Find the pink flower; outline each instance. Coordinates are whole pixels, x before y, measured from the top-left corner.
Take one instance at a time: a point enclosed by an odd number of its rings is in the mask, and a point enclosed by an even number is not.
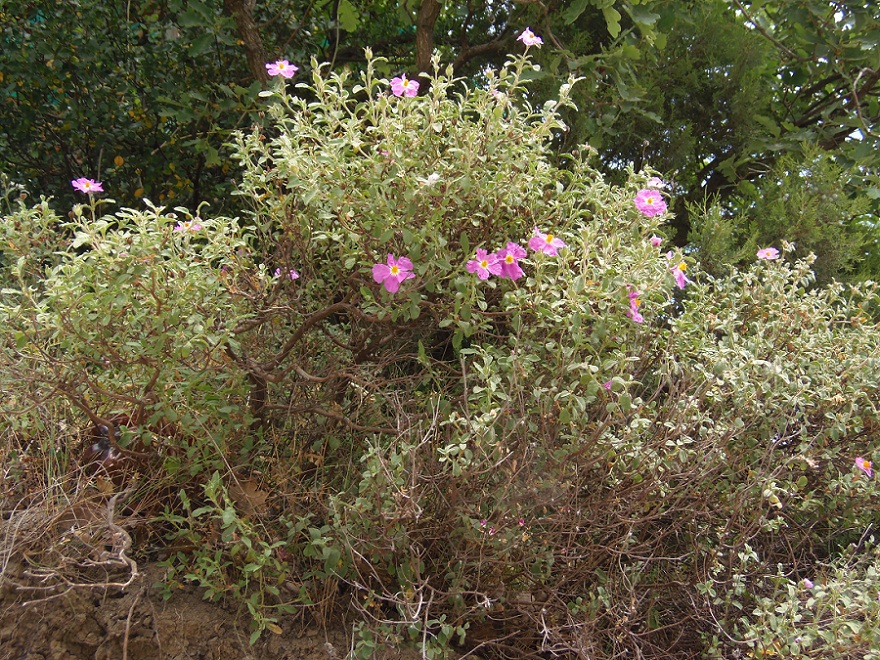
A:
[[[399,77],[393,78],[391,82],[391,90],[394,95],[398,97],[402,96],[413,97],[417,96],[420,84],[416,81],[407,79],[405,74],[403,74]]]
[[[103,192],[102,183],[92,179],[82,178],[71,181],[72,186],[77,190],[88,194],[96,192]]]
[[[502,270],[501,277],[515,280],[523,276],[524,273],[518,264],[518,260],[527,257],[525,249],[513,242],[508,242],[506,248],[499,250],[496,254],[502,266]]]
[[[855,457],[855,466],[864,472],[869,478],[873,476],[872,462],[861,457]]]
[[[387,259],[387,265],[379,263],[374,265],[372,269],[372,273],[374,280],[378,283],[382,283],[389,293],[394,293],[398,291],[400,283],[416,276],[411,272],[414,264],[406,257],[400,257],[400,259],[395,259],[394,255],[389,253]]]
[[[536,36],[530,28],[526,28],[517,38],[518,41],[522,41],[526,47],[535,46],[539,47],[544,43],[541,37]]]
[[[274,62],[265,64],[268,74],[273,77],[280,75],[288,79],[293,77],[298,70],[297,66],[291,64],[286,60],[281,59]]]
[[[291,268],[288,272],[288,276],[290,280],[294,280],[299,279],[300,275],[296,270]],[[280,277],[282,274],[282,269],[277,267],[274,273],[275,277]]]
[[[602,387],[609,391],[612,389],[612,380],[609,380],[602,384]]]
[[[642,189],[637,194],[635,200],[635,204],[639,211],[646,216],[651,217],[664,213],[668,208],[662,196],[658,191],[651,189]]]
[[[687,277],[685,273],[688,264],[681,262],[679,264],[671,269],[678,288],[684,289],[687,283],[692,282]]]
[[[487,524],[487,520],[485,519],[481,519],[480,521],[480,525],[483,527],[485,527]]]
[[[806,578],[803,580],[803,584],[806,589],[811,589],[815,586],[813,582]]]
[[[497,254],[488,254],[486,250],[482,249],[476,249],[476,258],[467,262],[466,269],[471,273],[476,273],[480,279],[484,280],[488,279],[491,275],[502,275],[503,267],[500,259]]]
[[[662,238],[658,236],[655,235],[650,238],[650,242],[653,247],[659,247],[662,243]]]
[[[663,181],[658,177],[651,177],[646,183],[647,187],[653,188],[662,189],[665,185]]]
[[[195,221],[181,221],[174,227],[174,231],[185,231],[194,232],[198,231],[202,229],[202,225]]]
[[[528,244],[529,248],[536,252],[543,252],[551,256],[558,256],[558,250],[566,247],[566,244],[560,239],[551,234],[544,234],[535,226],[533,235]]]
[[[525,522],[524,518],[520,518],[518,522],[519,526],[525,526],[526,522]]]
[[[758,258],[764,260],[776,260],[780,254],[778,249],[771,247],[759,249],[757,255]]]
[[[643,323],[645,318],[640,314],[639,309],[641,302],[639,298],[639,292],[635,291],[631,291],[628,295],[630,304],[630,308],[627,312],[627,316],[632,319],[636,323]]]

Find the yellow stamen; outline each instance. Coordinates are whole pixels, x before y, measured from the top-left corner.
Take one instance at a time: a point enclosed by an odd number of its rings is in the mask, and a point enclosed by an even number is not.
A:
[[[505,258],[505,263],[510,264],[514,263],[514,259],[511,255],[507,255]]]
[[[554,239],[554,236],[551,234],[547,234],[545,240],[548,244],[552,243]]]
[[[482,260],[480,263],[480,267],[484,269],[486,269],[488,266],[488,261],[486,260]]]
[[[391,274],[397,276],[399,273],[399,267],[397,266],[392,266],[390,270]]]
[[[678,269],[681,271],[686,271],[687,269],[687,265],[683,262],[682,262],[678,265]]]

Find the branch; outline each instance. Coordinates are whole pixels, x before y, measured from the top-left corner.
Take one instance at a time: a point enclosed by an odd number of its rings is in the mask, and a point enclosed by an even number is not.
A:
[[[739,0],[734,0],[735,4],[746,20],[752,24],[757,31],[781,51],[796,61],[809,61],[809,58],[800,57],[781,42],[766,31],[747,11]]]
[[[244,44],[248,65],[252,75],[264,85],[268,83],[269,77],[265,67],[267,56],[261,37],[253,16],[253,8],[256,0],[224,0],[224,9],[227,15],[235,20],[239,36]]]
[[[453,69],[457,69],[472,59],[488,54],[505,51],[508,41],[499,38],[492,41],[474,46],[463,46],[453,63]]]
[[[332,315],[343,311],[348,308],[347,302],[343,301],[329,306],[312,314],[306,318],[284,345],[275,357],[259,366],[265,372],[270,372],[282,363],[287,357],[295,346],[310,328]]]

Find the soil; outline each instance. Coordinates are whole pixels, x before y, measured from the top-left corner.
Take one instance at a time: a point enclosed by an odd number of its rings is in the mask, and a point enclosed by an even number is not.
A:
[[[184,589],[165,602],[153,584],[161,577],[161,568],[146,566],[136,582],[124,590],[93,592],[74,590],[62,597],[25,606],[23,594],[7,585],[0,592],[0,660],[178,660],[189,659],[214,660],[329,660],[346,658],[350,649],[350,640],[342,630],[328,630],[316,625],[304,627],[301,623],[284,625],[280,635],[267,632],[251,647],[248,642],[250,634],[247,613],[242,616],[202,599],[196,589]],[[386,652],[375,657],[385,660],[413,660],[419,656],[414,652]]]

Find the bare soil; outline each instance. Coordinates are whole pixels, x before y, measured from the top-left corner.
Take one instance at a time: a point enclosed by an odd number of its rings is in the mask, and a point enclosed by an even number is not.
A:
[[[92,591],[73,590],[61,598],[25,605],[27,596],[7,584],[0,591],[0,660],[184,660],[329,660],[346,658],[351,647],[350,638],[343,630],[328,630],[317,625],[305,626],[297,622],[286,622],[280,635],[267,632],[251,647],[248,642],[250,634],[247,612],[237,613],[202,599],[196,589],[183,589],[166,602],[153,585],[161,576],[161,568],[146,566],[136,582],[124,590]],[[386,660],[413,660],[418,654],[390,651],[378,656]]]

